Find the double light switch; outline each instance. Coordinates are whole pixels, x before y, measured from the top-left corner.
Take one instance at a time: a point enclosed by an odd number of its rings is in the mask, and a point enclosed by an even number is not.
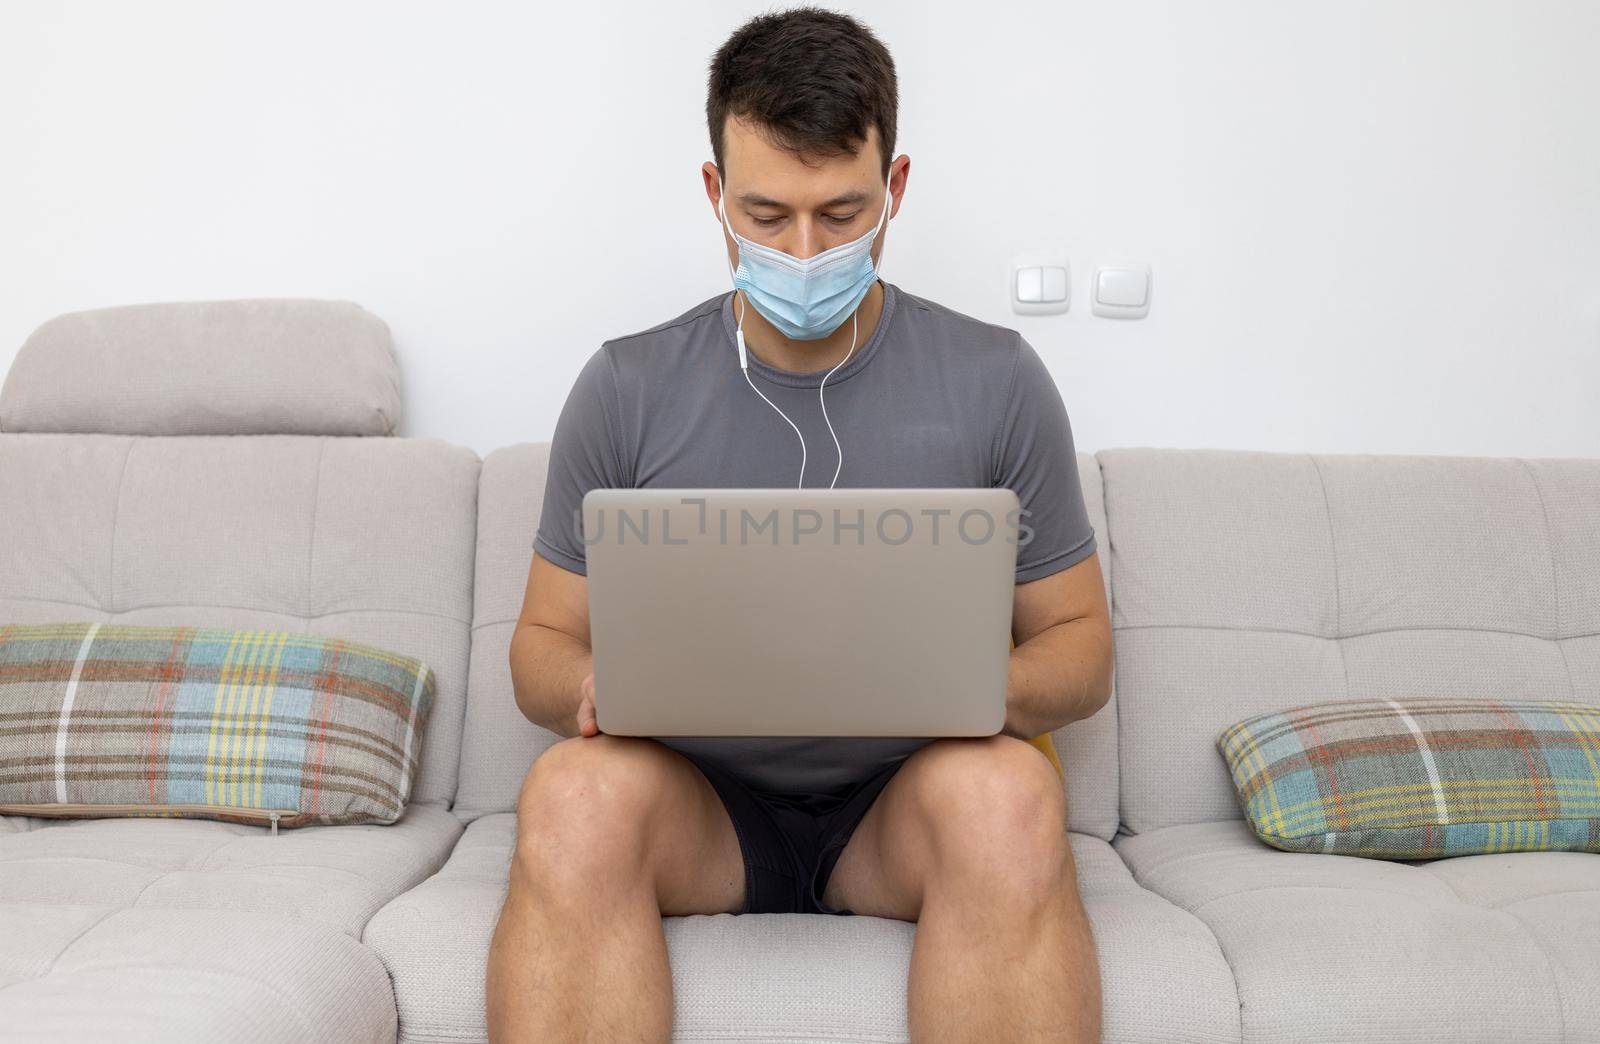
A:
[[[1013,260],[1011,276],[1011,298],[1013,310],[1020,314],[1048,314],[1064,312],[1069,308],[1070,267],[1066,259],[1057,254],[1023,255]]]
[[[1016,296],[1019,301],[1025,303],[1056,303],[1068,301],[1068,271],[1066,267],[1046,266],[1029,266],[1018,270],[1016,274]]]

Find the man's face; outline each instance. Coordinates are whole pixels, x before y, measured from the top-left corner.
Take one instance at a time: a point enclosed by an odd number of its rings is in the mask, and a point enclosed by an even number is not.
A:
[[[803,259],[856,239],[872,230],[882,215],[887,188],[881,176],[881,163],[876,126],[869,127],[869,138],[854,156],[843,155],[805,162],[788,151],[776,147],[731,116],[726,122],[724,145],[725,206],[728,225],[743,237]],[[723,232],[731,267],[738,264],[737,243]],[[873,242],[872,257],[875,265],[882,251],[887,224]],[[707,165],[714,178],[717,168]]]

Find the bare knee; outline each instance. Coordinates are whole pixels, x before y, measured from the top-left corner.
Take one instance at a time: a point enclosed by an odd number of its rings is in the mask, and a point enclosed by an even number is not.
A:
[[[955,882],[977,885],[994,897],[1033,903],[1054,893],[1073,873],[1067,831],[1067,802],[1061,781],[1051,763],[1033,746],[1013,736],[999,736],[942,740],[930,745],[917,777],[916,801],[931,843],[934,871]]]
[[[537,758],[524,781],[517,801],[517,834],[512,867],[513,879],[554,888],[596,886],[641,874],[645,850],[644,835],[659,788],[660,766],[646,739],[601,735],[589,737],[573,737],[557,742]]]

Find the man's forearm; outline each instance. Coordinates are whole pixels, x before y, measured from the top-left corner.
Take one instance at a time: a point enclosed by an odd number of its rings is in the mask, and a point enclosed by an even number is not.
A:
[[[1111,682],[1111,651],[1105,639],[1103,626],[1096,621],[1082,619],[1068,621],[1049,627],[1013,649],[1010,657],[1004,733],[1028,740],[1096,713],[1109,698]]]
[[[580,735],[577,717],[583,679],[593,670],[590,649],[573,636],[552,628],[538,625],[522,625],[515,630],[510,646],[510,662],[514,694],[518,707],[529,720],[565,738]]]

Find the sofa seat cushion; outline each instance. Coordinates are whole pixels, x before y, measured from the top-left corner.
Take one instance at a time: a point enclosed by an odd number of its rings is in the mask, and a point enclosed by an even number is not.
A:
[[[1600,854],[1577,852],[1513,852],[1410,861],[1283,851],[1261,842],[1242,819],[1171,826],[1114,840],[1137,881],[1206,923],[1236,976],[1245,1041],[1450,1040],[1600,1040],[1600,996],[1593,969],[1600,968]]]
[[[394,1040],[395,1017],[392,987],[377,956],[345,933],[265,912],[136,908],[74,904],[5,904],[0,904],[0,1031],[6,1040],[68,1044],[84,1041],[226,1041],[232,1044],[356,1044]]]
[[[865,916],[837,917],[802,914],[719,914],[665,918],[664,925],[673,969],[676,1041],[762,1040],[766,1044],[806,1041],[906,1041],[905,984],[916,927],[910,923]],[[1108,842],[1075,831],[1070,837],[1100,956],[1107,1040],[1239,1041],[1239,1019],[1232,976],[1209,930],[1197,919],[1137,885]],[[490,941],[506,891],[515,835],[515,815],[497,812],[472,821],[442,871],[378,912],[362,937],[382,957],[395,984],[401,1042],[486,1040],[484,980]]]
[[[321,925],[357,938],[370,916],[392,898],[423,880],[444,862],[462,827],[442,805],[412,803],[396,823],[305,827],[272,835],[266,827],[205,820],[133,818],[67,820],[37,817],[0,816],[0,917],[21,904],[256,912],[276,919]],[[0,931],[0,963],[15,938]]]

